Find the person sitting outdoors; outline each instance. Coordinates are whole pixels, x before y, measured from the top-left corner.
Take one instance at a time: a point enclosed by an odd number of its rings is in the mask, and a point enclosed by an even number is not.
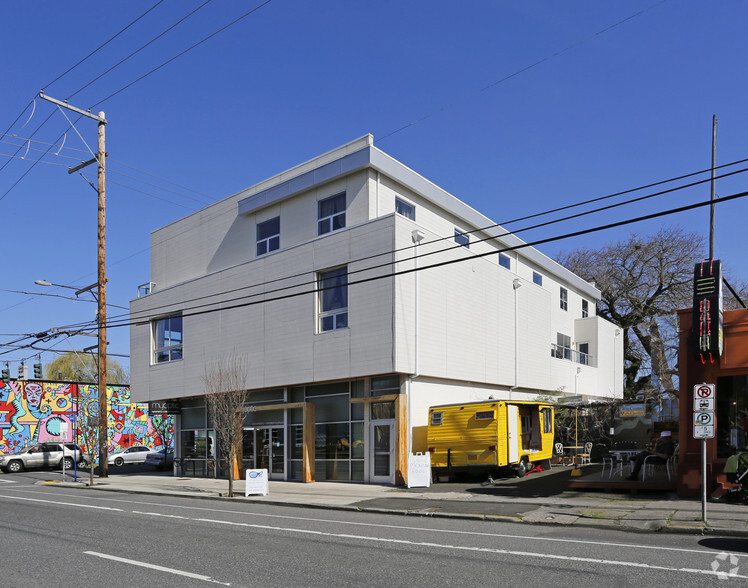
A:
[[[631,458],[633,462],[631,473],[627,480],[638,481],[638,476],[641,469],[646,458],[653,455],[662,460],[663,463],[674,454],[674,445],[670,431],[663,431],[659,439],[656,440],[651,451],[647,450],[641,452]]]

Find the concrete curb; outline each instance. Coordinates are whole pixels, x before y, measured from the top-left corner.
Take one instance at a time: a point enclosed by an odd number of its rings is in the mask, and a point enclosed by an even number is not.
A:
[[[57,482],[53,484],[46,482],[36,482],[40,484],[48,484],[55,487],[80,488],[88,488],[101,491],[158,496],[180,496],[208,500],[263,505],[357,512],[385,515],[408,516],[431,518],[509,523],[517,523],[540,526],[569,527],[580,527],[594,529],[610,529],[634,533],[660,533],[739,537],[748,537],[748,531],[708,526],[660,525],[649,529],[638,527],[581,522],[576,521],[570,524],[551,521],[528,521],[520,517],[475,513],[462,513],[431,511],[410,509],[395,509],[349,505],[328,505],[311,503],[287,502],[277,500],[257,499],[240,495],[230,497],[208,491],[198,494],[194,492],[184,493],[174,491],[167,493],[148,490],[137,490],[109,487],[105,484],[96,484],[92,486],[82,482]],[[544,506],[539,504],[538,508]]]

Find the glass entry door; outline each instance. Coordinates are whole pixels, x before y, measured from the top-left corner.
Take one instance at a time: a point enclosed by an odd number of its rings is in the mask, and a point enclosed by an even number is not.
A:
[[[369,464],[369,482],[394,483],[394,429],[394,420],[371,420],[370,425]]]
[[[255,461],[257,469],[268,469],[269,479],[285,479],[285,433],[284,429],[281,425],[280,427],[272,427],[256,428],[256,459]]]

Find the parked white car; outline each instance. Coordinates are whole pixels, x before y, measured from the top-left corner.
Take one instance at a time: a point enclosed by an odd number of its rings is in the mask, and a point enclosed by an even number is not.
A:
[[[107,460],[109,465],[121,466],[125,464],[137,464],[144,463],[148,454],[154,450],[152,448],[145,446],[132,446],[132,447],[116,452],[109,454]]]

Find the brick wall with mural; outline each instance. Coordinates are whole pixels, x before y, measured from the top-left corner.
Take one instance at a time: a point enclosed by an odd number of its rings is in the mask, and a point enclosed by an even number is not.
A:
[[[76,415],[93,403],[94,409],[98,411],[98,387],[94,384],[83,384],[60,382],[10,380],[0,383],[0,453],[13,453],[35,443],[49,441],[74,441]],[[162,445],[161,437],[156,431],[149,416],[147,404],[130,402],[130,386],[107,386],[108,430],[108,449],[109,453],[137,445],[145,445],[159,449]],[[67,436],[61,440],[60,434],[63,422],[67,423]],[[171,420],[168,439],[173,439],[173,416]]]

